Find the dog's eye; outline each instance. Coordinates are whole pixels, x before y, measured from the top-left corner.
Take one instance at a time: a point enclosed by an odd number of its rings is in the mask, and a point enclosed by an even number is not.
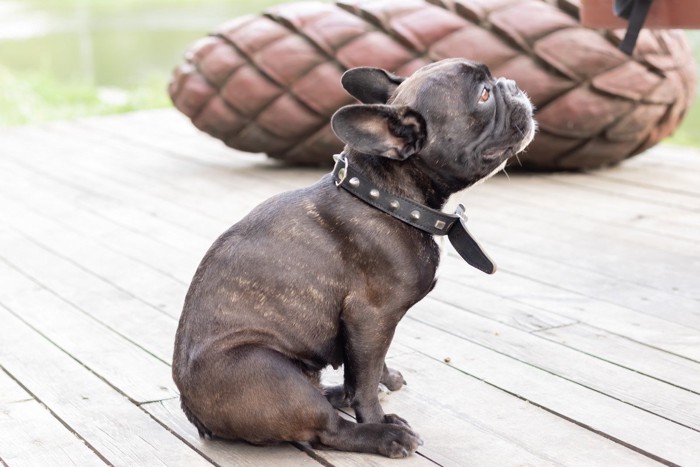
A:
[[[480,97],[479,102],[482,103],[487,102],[490,96],[490,91],[488,88],[484,88]]]

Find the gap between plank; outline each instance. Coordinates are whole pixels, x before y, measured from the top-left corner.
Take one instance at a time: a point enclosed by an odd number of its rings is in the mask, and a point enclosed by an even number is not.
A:
[[[545,411],[574,424],[594,433],[615,443],[625,447],[644,456],[668,466],[677,467],[681,466],[644,450],[604,432],[599,430],[546,407],[516,393],[503,388],[492,383],[483,378],[471,374],[461,369],[445,364],[443,360],[434,357],[429,354],[423,352],[415,347],[414,351],[432,360],[436,361],[470,377],[474,378],[496,389],[526,402]],[[542,371],[547,371],[540,368],[534,367]],[[496,352],[501,353],[492,349],[488,349]],[[454,337],[462,338],[459,335]],[[575,381],[569,381],[577,384]],[[521,362],[526,364],[528,362]],[[554,376],[561,376],[554,374]],[[478,343],[472,342],[478,345]]]
[[[290,444],[307,455],[312,459],[318,462],[326,467],[335,467],[334,465],[316,453],[313,449],[309,448],[302,444],[297,442],[290,442]]]
[[[153,420],[174,436],[201,456],[210,463],[218,467],[224,467],[218,463],[191,443],[183,436],[171,428],[151,413],[145,409],[145,406],[149,404],[157,404],[163,401],[152,401],[139,404],[136,405]],[[311,453],[300,444],[295,442],[290,442],[289,444],[306,454],[314,460],[327,467],[336,467],[324,459],[313,451]],[[175,398],[162,399],[165,400],[170,400]]]
[[[86,446],[89,449],[101,460],[107,465],[113,465],[102,454],[83,437],[62,419],[27,387],[12,374],[2,365],[0,365],[0,370],[2,371],[44,408],[71,433],[83,442]],[[0,458],[3,465],[7,467],[7,464]],[[7,308],[2,304],[3,308]]]
[[[596,359],[601,360],[614,365],[644,376],[650,378],[696,395],[700,395],[700,392],[678,385],[674,383],[639,370],[616,362],[603,357],[577,348],[547,337],[545,336],[538,335],[538,337],[589,356]],[[643,346],[651,348],[655,350],[675,355],[675,354],[643,344],[623,336],[617,336]],[[530,331],[531,334],[535,334],[541,332],[569,326],[572,324],[566,324],[568,325],[557,326],[549,328]],[[689,359],[681,356],[677,356],[693,362],[696,360]],[[603,329],[600,329],[609,334],[616,335],[615,333],[609,332]],[[591,326],[589,327],[596,328],[595,326]],[[571,323],[574,324],[581,324],[579,323]]]
[[[0,306],[33,331],[39,335],[50,344],[73,360],[90,373],[106,384],[116,392],[134,405],[139,406],[139,402],[133,399],[104,377],[85,364],[52,340],[42,332],[26,321],[17,313],[9,308],[0,302]],[[30,393],[34,398],[35,396],[31,392]],[[164,363],[169,366],[165,361]]]
[[[700,332],[700,327],[696,327],[686,324],[684,324],[664,318],[663,314],[657,315],[653,314],[644,310],[633,308],[626,304],[613,301],[604,297],[590,297],[587,293],[574,289],[565,288],[555,283],[539,280],[528,275],[515,272],[513,270],[501,271],[508,274],[518,277],[518,278],[555,288],[562,291],[582,296],[590,300],[595,300],[609,304],[618,307],[624,308],[630,311],[641,314],[670,323]],[[577,266],[567,265],[569,267],[595,273],[607,278],[611,277],[598,272],[576,267]],[[444,279],[448,281],[459,282],[458,279],[445,276]],[[531,255],[528,255],[542,260],[543,259],[547,262],[551,262],[552,260]],[[622,281],[641,287],[647,287],[642,285],[629,281]],[[669,295],[668,291],[650,288],[652,290],[661,292]],[[504,297],[510,300],[514,300],[519,303],[528,304],[525,302],[521,302],[516,299],[508,297]],[[693,298],[685,297],[689,300],[694,300]],[[447,253],[452,257],[452,253]],[[509,248],[501,247],[505,249]],[[527,254],[520,252],[518,253]]]
[[[430,297],[431,299],[449,306],[457,308],[463,311],[492,321],[499,324],[532,334],[537,334],[538,337],[594,358],[628,370],[691,393],[700,395],[700,392],[679,385],[675,383],[627,366],[569,345],[536,333],[545,332],[554,329],[559,329],[576,325],[584,325],[589,327],[634,343],[641,346],[695,363],[700,363],[700,362],[694,359],[663,349],[648,344],[588,323],[580,321],[542,328],[529,331],[510,324],[506,321],[502,321],[474,312],[467,308],[460,307],[452,303],[438,297]],[[526,305],[528,304],[509,297],[501,297],[505,299]],[[559,316],[568,317],[555,312],[550,312]]]
[[[86,273],[91,275],[108,284],[114,288],[162,314],[172,320],[177,321],[177,318],[140,297],[116,284],[104,277],[87,268],[80,263],[58,251],[54,251],[43,244],[38,242],[33,238],[27,235],[22,231],[10,226],[10,229],[23,238],[45,251],[66,261]]]
[[[157,360],[160,361],[170,367],[170,363],[142,346],[138,343],[93,316],[78,306],[69,301],[41,282],[32,276],[29,275],[10,261],[3,257],[0,257],[0,260],[6,264],[12,269],[56,297],[67,305],[88,317],[111,332],[112,332],[143,351]],[[13,315],[36,331],[33,327],[24,321],[23,318],[2,303],[0,305]]]
[[[558,329],[567,327],[579,324],[581,324],[581,321],[573,321],[575,322],[553,326],[527,331],[529,333],[535,333],[554,329]],[[506,323],[502,323],[500,324],[504,324]],[[518,329],[520,328],[516,328],[514,329]],[[450,305],[449,303],[446,304]],[[467,311],[469,310],[464,310]]]
[[[598,393],[602,395],[650,414],[673,423],[689,430],[700,433],[700,430],[662,415],[655,413],[650,410],[606,393],[600,390],[556,373],[551,370],[541,367],[527,361],[518,358],[502,351],[491,348],[486,345],[479,342],[457,334],[430,323],[424,321],[415,317],[407,316],[407,318],[420,323],[424,325],[466,341],[484,348],[529,366],[545,372],[559,378]],[[518,395],[521,399],[526,400],[522,397]],[[522,332],[516,328],[512,328]],[[676,465],[672,463],[668,465]],[[542,339],[549,342],[547,339]],[[415,350],[420,352],[417,348]]]
[[[175,431],[161,421],[150,413],[143,407],[146,403],[136,404],[139,409],[146,414],[159,425],[191,449],[198,454],[208,462],[217,467],[223,467],[219,464],[207,455],[199,450],[193,445]],[[154,403],[158,403],[161,401],[153,402]]]

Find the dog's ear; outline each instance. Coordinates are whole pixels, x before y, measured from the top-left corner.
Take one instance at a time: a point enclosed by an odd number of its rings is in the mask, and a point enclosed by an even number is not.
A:
[[[391,96],[395,90],[406,78],[398,76],[380,68],[367,67],[351,68],[342,75],[341,82],[346,91],[361,102],[367,104],[385,104]]]
[[[399,160],[403,160],[421,150],[426,140],[426,125],[422,115],[407,106],[395,106],[375,104],[369,105],[348,105],[338,110],[331,119],[331,125],[333,130],[339,138],[351,148],[362,153],[387,157]]]

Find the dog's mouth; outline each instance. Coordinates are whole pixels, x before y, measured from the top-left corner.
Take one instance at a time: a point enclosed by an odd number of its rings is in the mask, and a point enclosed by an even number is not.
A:
[[[505,148],[499,147],[489,149],[484,151],[483,155],[484,159],[492,161],[493,160],[505,160],[515,155],[515,151],[513,146],[509,146]]]
[[[489,161],[500,160],[504,161],[514,156],[524,150],[534,138],[537,128],[537,124],[535,120],[531,119],[525,131],[517,128],[519,134],[523,137],[515,144],[503,147],[498,147],[490,148],[483,152],[483,158]]]

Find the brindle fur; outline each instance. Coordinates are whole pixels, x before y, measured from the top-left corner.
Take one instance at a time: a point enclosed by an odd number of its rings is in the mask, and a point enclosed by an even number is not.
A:
[[[383,364],[398,321],[433,288],[440,252],[433,237],[367,205],[335,185],[329,174],[312,186],[273,197],[258,206],[216,240],[198,267],[186,298],[176,337],[172,376],[181,392],[182,408],[200,434],[264,444],[286,441],[310,442],[312,446],[404,457],[415,451],[422,441],[403,418],[383,412],[376,393],[380,381],[394,391],[405,383],[401,374]],[[428,65],[406,80],[379,69],[352,69],[343,76],[343,86],[364,103],[345,107],[333,115],[333,129],[347,145],[345,151],[350,163],[382,189],[439,209],[450,195],[490,175],[512,154],[525,148],[535,130],[530,103],[510,80],[494,80],[484,66],[456,58]],[[319,372],[328,365],[344,367],[344,385],[332,388],[320,387]],[[341,418],[333,408],[353,407],[358,424]],[[485,86],[491,88],[489,102],[478,102]]]

